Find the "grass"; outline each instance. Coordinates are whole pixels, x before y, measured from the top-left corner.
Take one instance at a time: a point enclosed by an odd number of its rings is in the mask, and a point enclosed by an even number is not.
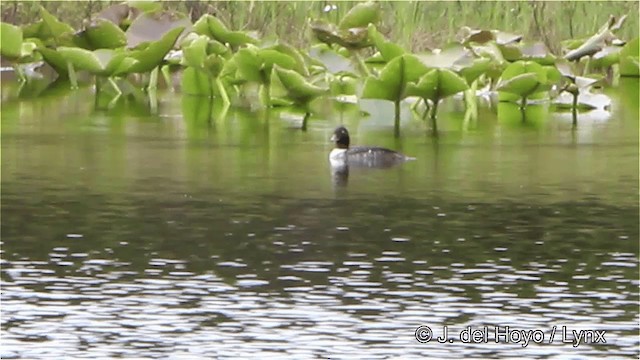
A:
[[[380,28],[381,32],[410,50],[415,51],[441,46],[454,39],[461,26],[495,29],[524,35],[526,40],[542,40],[557,54],[560,41],[572,38],[585,38],[596,32],[607,20],[610,15],[621,16],[628,15],[626,23],[617,35],[623,39],[630,39],[639,35],[638,1],[459,1],[406,1],[382,2],[384,17]],[[164,3],[164,8],[188,12],[195,21],[204,13],[212,13],[220,18],[233,29],[258,30],[264,36],[278,37],[297,46],[306,46],[311,40],[308,18],[322,18],[337,22],[357,1],[201,1],[173,1]],[[15,24],[26,24],[39,19],[38,7],[42,5],[59,18],[79,29],[85,20],[116,1],[5,1],[0,2],[0,9],[3,21]],[[337,5],[335,10],[324,12],[324,8],[331,5]]]

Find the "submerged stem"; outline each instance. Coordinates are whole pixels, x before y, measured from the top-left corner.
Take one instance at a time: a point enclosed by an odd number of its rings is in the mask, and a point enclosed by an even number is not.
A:
[[[149,83],[147,89],[148,90],[155,89],[153,90],[157,89],[157,83],[158,77],[159,67],[155,67],[151,72],[150,74],[150,78]]]
[[[304,116],[301,129],[304,131],[308,130],[307,129],[307,123],[310,116],[311,115],[309,111],[307,111]]]
[[[359,65],[363,71],[365,76],[370,76],[371,74],[369,70],[366,66],[360,55],[358,50],[354,50],[353,53]]]
[[[77,89],[78,88],[77,77],[74,67],[71,62],[67,62],[67,66],[69,78],[71,86],[73,89]]]
[[[433,106],[431,114],[431,129],[434,136],[437,136],[438,131],[437,126],[437,114],[438,106],[440,99],[435,98],[433,102]]]
[[[396,100],[394,103],[395,112],[394,125],[394,133],[395,137],[399,137],[400,133],[400,100]]]
[[[577,126],[577,114],[578,98],[578,94],[577,92],[573,94],[572,113],[572,124],[573,128],[576,128]]]

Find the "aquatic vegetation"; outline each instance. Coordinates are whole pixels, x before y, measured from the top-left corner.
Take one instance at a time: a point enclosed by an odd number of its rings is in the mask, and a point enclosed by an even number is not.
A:
[[[225,108],[238,104],[257,91],[264,109],[280,106],[302,108],[305,113],[301,128],[305,130],[312,110],[311,103],[319,97],[329,96],[338,103],[360,104],[360,99],[373,99],[394,102],[394,134],[400,135],[400,106],[407,98],[411,98],[413,113],[421,106],[425,108],[422,117],[430,114],[430,129],[436,135],[438,106],[444,100],[462,93],[466,110],[465,119],[477,117],[477,97],[489,95],[501,102],[517,102],[524,120],[527,106],[534,103],[553,104],[559,109],[571,107],[576,125],[578,111],[607,108],[607,96],[594,91],[594,85],[611,86],[621,76],[639,76],[638,36],[629,41],[616,37],[625,24],[626,16],[612,17],[594,34],[586,39],[572,39],[556,44],[545,41],[529,42],[522,35],[494,29],[475,29],[464,26],[459,29],[454,42],[433,50],[413,53],[389,37],[381,20],[387,7],[378,2],[361,2],[334,19],[309,19],[307,24],[316,43],[307,48],[295,47],[280,40],[260,36],[257,31],[234,28],[226,18],[208,12],[192,22],[186,13],[165,10],[162,2],[127,2],[110,5],[84,22],[78,30],[58,19],[44,8],[40,6],[40,20],[23,26],[1,23],[0,55],[13,65],[21,81],[30,81],[22,69],[24,65],[44,61],[57,73],[59,79],[69,79],[72,88],[78,87],[78,72],[89,75],[95,82],[97,98],[102,83],[108,82],[117,95],[110,102],[118,102],[123,87],[137,96],[154,97],[159,72],[163,75],[167,86],[173,89],[172,78],[179,77],[183,94],[206,99]],[[212,113],[207,106],[200,114]],[[415,16],[420,4],[412,6]]]

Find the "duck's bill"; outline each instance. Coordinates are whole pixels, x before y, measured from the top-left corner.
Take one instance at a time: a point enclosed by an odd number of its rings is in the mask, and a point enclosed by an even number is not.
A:
[[[330,141],[334,142],[337,141],[337,138],[335,134],[330,138]]]

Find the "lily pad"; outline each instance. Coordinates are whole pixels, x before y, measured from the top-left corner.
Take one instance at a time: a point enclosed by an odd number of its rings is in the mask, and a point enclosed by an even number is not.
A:
[[[606,94],[594,94],[587,91],[583,91],[578,94],[577,105],[577,110],[608,110],[611,104],[611,100]],[[573,96],[567,92],[561,94],[554,100],[554,104],[560,109],[573,109]]]
[[[182,27],[177,27],[165,33],[162,38],[149,44],[145,48],[137,50],[131,52],[131,57],[139,61],[128,71],[134,73],[144,73],[152,70],[163,62],[164,58],[173,47],[181,33],[183,32],[184,28]]]
[[[426,66],[429,68],[444,68],[453,69],[457,62],[465,61],[465,58],[472,59],[472,55],[469,50],[458,44],[454,44],[442,50],[437,50],[430,53],[425,53],[416,55],[419,60]]]
[[[369,24],[368,31],[369,37],[379,51],[381,56],[385,62],[388,62],[395,58],[404,54],[405,50],[400,46],[384,38],[384,36],[378,32],[376,26],[373,24]]]
[[[145,43],[152,42],[157,42],[164,38],[166,34],[178,28],[182,29],[181,32],[188,32],[191,28],[192,24],[187,16],[179,13],[159,12],[150,12],[142,14],[135,19],[126,31],[127,45],[128,48],[136,48]]]
[[[69,25],[65,23],[60,21],[43,7],[41,5],[41,15],[43,22],[42,29],[46,32],[44,36],[49,36],[55,40],[57,45],[63,45],[71,41],[70,36],[74,33],[74,29]],[[40,39],[44,41],[46,39]]]
[[[334,25],[321,20],[316,20],[311,22],[310,26],[315,37],[322,42],[329,45],[337,44],[348,49],[359,49],[369,47],[373,44],[369,39],[367,27],[343,29],[339,29]]]
[[[524,73],[526,74],[521,74],[504,81],[498,86],[497,91],[506,92],[517,95],[521,98],[525,98],[532,94],[543,91],[549,90],[552,87],[545,82],[538,73]]]
[[[410,96],[416,96],[436,102],[440,100],[468,89],[468,86],[465,80],[454,72],[448,69],[433,69],[421,77],[417,84],[412,83],[408,84],[406,93]]]
[[[127,37],[124,31],[111,21],[103,19],[95,19],[84,31],[79,34],[79,36],[84,37],[88,45],[88,49],[92,50],[99,49],[114,49],[125,46],[127,43]]]
[[[355,28],[365,28],[370,24],[377,24],[380,19],[380,7],[379,3],[371,1],[358,4],[349,10],[338,25],[339,29],[345,30]]]
[[[623,48],[620,53],[620,66],[619,68],[621,76],[633,76],[637,77],[640,76],[640,54],[639,50],[640,46],[640,38],[635,38],[627,43]]]
[[[16,59],[21,57],[22,52],[23,34],[21,28],[8,23],[2,22],[0,25],[0,55],[7,58],[12,59]]]
[[[278,77],[281,83],[287,91],[287,97],[299,104],[308,104],[310,101],[319,96],[326,93],[328,89],[316,86],[310,83],[301,75],[295,71],[282,68],[276,65],[274,68],[274,72]]]
[[[430,69],[422,63],[415,55],[410,54],[406,54],[395,58],[391,61],[383,68],[378,77],[367,77],[363,89],[362,98],[377,99],[387,100],[396,102],[406,97],[406,89],[409,82],[416,82]]]
[[[257,39],[255,35],[249,32],[236,31],[232,31],[227,28],[221,20],[210,14],[204,14],[194,25],[194,31],[199,34],[208,36],[222,43],[228,44],[232,47],[237,47],[248,44],[257,44]]]
[[[311,47],[309,54],[310,57],[319,61],[325,67],[327,71],[333,74],[346,73],[357,74],[357,70],[349,59],[338,53],[325,44],[318,44]]]
[[[82,70],[86,70],[93,74],[107,77],[116,76],[128,73],[129,69],[137,63],[137,60],[127,56],[124,50],[100,49],[94,51],[73,47],[59,47],[57,50],[64,59],[73,64],[76,69]]]

